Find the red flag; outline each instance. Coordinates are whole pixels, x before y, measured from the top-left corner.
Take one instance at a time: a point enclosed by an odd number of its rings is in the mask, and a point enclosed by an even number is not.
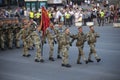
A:
[[[49,27],[50,21],[49,16],[47,10],[43,7],[42,6],[42,10],[41,14],[42,12],[41,21],[41,26],[43,33],[43,37],[45,34],[45,32],[48,27]]]

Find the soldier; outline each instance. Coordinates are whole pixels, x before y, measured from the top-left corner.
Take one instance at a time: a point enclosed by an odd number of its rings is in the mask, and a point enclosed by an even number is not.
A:
[[[5,32],[4,31],[6,30],[2,29],[0,38],[1,42],[1,49],[4,50],[5,50]]]
[[[18,36],[22,25],[19,23],[18,19],[15,19],[14,26],[14,40],[16,48],[20,48],[20,38],[16,37]]]
[[[32,33],[34,29],[35,29],[37,25],[34,23],[33,19],[30,20],[31,23],[30,27],[27,29],[29,29],[29,33],[28,34]],[[28,47],[29,51],[30,49],[34,50],[34,47],[33,44],[34,46],[33,41],[31,38],[31,36],[28,40]]]
[[[11,28],[9,28],[8,33],[8,45],[9,49],[12,49],[13,45],[13,32]]]
[[[72,66],[68,63],[68,59],[69,55],[68,54],[70,42],[70,37],[71,37],[69,28],[66,28],[64,34],[63,32],[61,39],[62,37],[61,41],[62,39],[61,43],[62,47],[62,65],[60,66],[66,67],[70,67]]]
[[[57,28],[57,32],[58,38],[57,36],[58,48],[58,53],[57,58],[59,59],[63,58],[60,56],[62,47],[61,44],[61,39],[63,38],[61,38],[64,30],[62,26],[63,26],[62,23],[59,23],[58,30]]]
[[[35,58],[35,62],[44,62],[44,61],[41,54],[41,48],[42,44],[41,46],[40,34],[39,31],[35,29],[35,26],[34,28],[30,28],[30,30],[31,30],[29,35],[31,35],[27,38],[29,39],[31,38],[29,38],[30,36],[33,41],[35,45],[37,51],[36,54]],[[33,26],[32,25],[32,27],[33,27]]]
[[[55,32],[53,25],[53,22],[52,24],[51,22],[50,27],[47,28],[46,33],[48,41],[48,43],[50,47],[49,56],[49,60],[54,61],[53,55],[54,47],[54,41],[56,37]]]
[[[83,32],[82,27],[79,27],[78,30],[79,31],[78,34],[74,35],[72,41],[72,42],[76,39],[77,40],[76,45],[78,48],[79,54],[78,55],[77,64],[83,64],[80,62],[81,56],[87,65],[88,62],[85,56],[83,51],[84,43],[86,40],[86,36]]]
[[[88,44],[90,47],[90,51],[88,59],[88,62],[93,62],[91,59],[91,57],[92,53],[95,57],[97,61],[98,62],[102,61],[101,60],[96,53],[95,46],[96,40],[98,39],[95,39],[99,37],[99,35],[94,31],[94,27],[92,26],[90,26],[90,30],[88,34],[87,32],[87,38]]]
[[[23,42],[24,48],[23,49],[24,51],[23,56],[26,57],[30,57],[31,56],[28,52],[28,43],[26,37],[27,39],[28,33],[27,31],[28,27],[29,25],[30,27],[30,22],[29,24],[27,19],[25,19],[24,22],[23,30],[22,28],[18,34],[17,38],[21,37]]]
[[[7,33],[6,35],[7,31],[7,21],[9,20],[4,19],[3,22],[1,34],[1,49],[4,50],[5,50],[5,44],[7,41]]]

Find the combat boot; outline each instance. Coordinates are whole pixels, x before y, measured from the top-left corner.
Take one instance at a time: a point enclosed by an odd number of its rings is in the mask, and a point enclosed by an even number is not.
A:
[[[101,59],[96,59],[98,63],[99,61],[100,63]]]
[[[28,54],[27,56],[26,54],[26,57],[30,57],[31,55],[32,54]]]
[[[72,66],[70,64],[66,64],[65,67],[70,68]]]
[[[50,62],[51,61],[55,61],[53,57],[49,57]]]
[[[43,63],[44,61],[45,60],[41,59],[40,62]]]
[[[93,60],[89,59],[88,58],[88,62],[95,62]]]
[[[62,67],[65,67],[65,64],[61,64]]]
[[[35,62],[40,62],[40,60],[36,59],[35,58]]]
[[[86,59],[85,63],[88,64],[88,61]]]
[[[77,61],[77,64],[83,64],[79,61]]]
[[[57,59],[61,59],[63,58],[59,55],[57,55]]]

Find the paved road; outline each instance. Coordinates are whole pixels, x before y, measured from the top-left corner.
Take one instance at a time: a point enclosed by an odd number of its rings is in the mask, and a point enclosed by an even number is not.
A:
[[[22,48],[18,49],[7,50],[5,51],[0,51],[0,80],[120,80],[120,61],[119,63],[120,57],[120,28],[114,28],[111,26],[106,26],[102,27],[95,27],[95,30],[100,33],[100,37],[101,36],[98,40],[98,41],[96,45],[96,49],[99,56],[101,57],[102,61],[99,63],[97,63],[93,56],[94,63],[85,64],[82,60],[83,64],[80,65],[76,64],[77,54],[78,56],[78,51],[76,47],[75,46],[75,41],[70,49],[69,54],[70,54],[69,57],[70,64],[72,65],[72,68],[67,68],[61,67],[61,60],[56,59],[56,61],[52,62],[48,60],[48,53],[49,49],[48,44],[45,44],[44,49],[44,55],[45,63],[36,63],[34,62],[35,50],[31,50],[29,51],[32,56],[28,58],[22,57]],[[86,56],[88,56],[89,51],[89,47],[86,42],[84,49]],[[77,31],[78,30],[74,27],[71,27],[70,29],[72,33],[76,33]],[[57,45],[55,45],[54,56],[55,58],[57,54]],[[90,29],[88,27],[84,26],[83,31],[86,32]]]

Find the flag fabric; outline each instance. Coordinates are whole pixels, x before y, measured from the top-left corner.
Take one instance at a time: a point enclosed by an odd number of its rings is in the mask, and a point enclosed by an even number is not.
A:
[[[49,26],[50,22],[49,16],[47,10],[43,7],[42,6],[42,10],[41,14],[42,12],[41,19],[41,28],[43,32],[43,37],[45,34],[46,30]]]

